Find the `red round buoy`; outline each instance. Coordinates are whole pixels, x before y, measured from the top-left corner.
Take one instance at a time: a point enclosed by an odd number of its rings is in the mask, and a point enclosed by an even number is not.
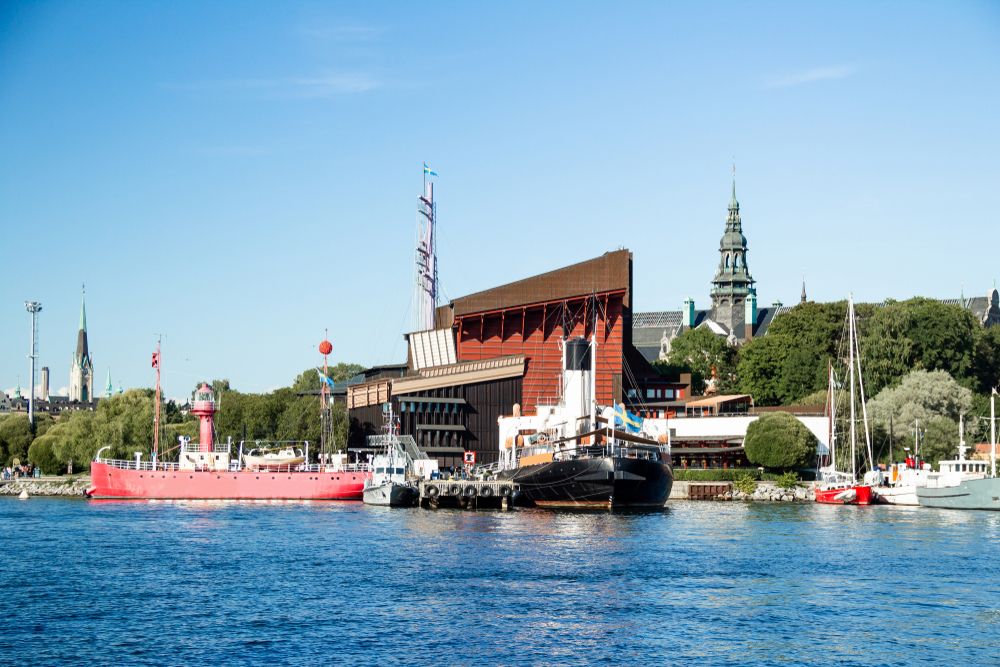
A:
[[[331,341],[325,340],[319,344],[319,352],[324,355],[329,355],[332,351],[332,346]]]

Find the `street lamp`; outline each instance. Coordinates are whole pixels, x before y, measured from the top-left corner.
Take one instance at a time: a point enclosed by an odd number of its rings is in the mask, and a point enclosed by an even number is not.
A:
[[[37,328],[37,315],[42,309],[42,303],[35,301],[25,301],[26,310],[31,314],[31,344],[29,356],[30,362],[29,398],[28,409],[29,423],[33,429],[34,424],[35,382],[35,365],[37,357],[37,342],[36,338]]]

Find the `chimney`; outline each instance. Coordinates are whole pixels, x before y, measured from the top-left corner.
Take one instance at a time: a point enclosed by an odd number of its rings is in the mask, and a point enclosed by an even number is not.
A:
[[[40,396],[41,400],[48,401],[49,399],[49,367],[41,367],[41,379]]]

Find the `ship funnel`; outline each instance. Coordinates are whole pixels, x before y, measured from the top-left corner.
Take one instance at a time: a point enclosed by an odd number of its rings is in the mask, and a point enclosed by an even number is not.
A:
[[[564,401],[567,412],[567,418],[572,420],[570,429],[575,431],[580,422],[577,418],[590,416],[592,398],[591,393],[592,356],[591,345],[585,338],[577,337],[566,341],[564,348],[564,369],[563,373]]]

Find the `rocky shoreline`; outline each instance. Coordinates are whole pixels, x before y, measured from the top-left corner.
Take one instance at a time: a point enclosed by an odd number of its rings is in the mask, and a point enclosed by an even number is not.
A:
[[[0,481],[0,496],[18,496],[23,492],[27,492],[28,496],[83,497],[85,490],[90,486],[90,478],[86,476],[64,478],[58,477],[33,479],[35,478],[26,478]]]
[[[717,497],[721,500],[756,501],[765,502],[807,502],[813,499],[812,489],[805,486],[798,486],[788,489],[783,489],[774,484],[758,483],[755,491],[751,494],[744,493],[733,488]]]

